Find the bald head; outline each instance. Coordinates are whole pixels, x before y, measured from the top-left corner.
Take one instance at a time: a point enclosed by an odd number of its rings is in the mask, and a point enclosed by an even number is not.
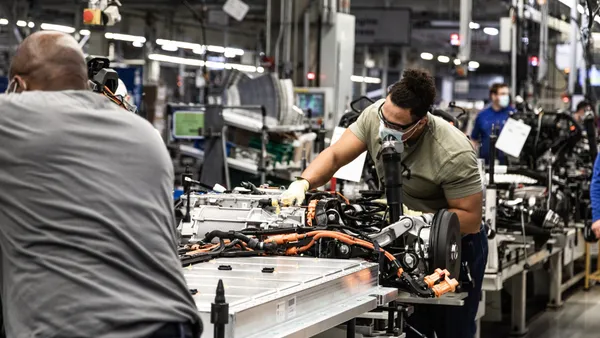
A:
[[[16,91],[33,90],[50,91],[73,90],[81,90],[88,89],[88,83],[87,68],[84,55],[76,40],[69,35],[60,32],[42,31],[28,36],[20,45],[12,61],[9,74],[11,80],[14,84]]]

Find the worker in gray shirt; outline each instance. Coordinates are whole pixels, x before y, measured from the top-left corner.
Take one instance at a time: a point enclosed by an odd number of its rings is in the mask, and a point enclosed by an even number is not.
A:
[[[8,95],[0,95],[0,233],[3,315],[7,337],[82,338],[186,338],[199,336],[201,324],[193,298],[186,285],[177,253],[172,198],[173,168],[162,140],[149,123],[119,107],[102,95],[89,90],[86,65],[81,49],[71,36],[54,32],[38,32],[26,38],[19,47],[11,65]]]

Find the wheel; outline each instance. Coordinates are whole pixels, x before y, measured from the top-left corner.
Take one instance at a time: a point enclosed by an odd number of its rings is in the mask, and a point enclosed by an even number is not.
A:
[[[434,217],[432,223],[430,242],[430,264],[428,273],[433,273],[436,268],[447,269],[450,273],[451,278],[458,278],[460,274],[461,264],[461,244],[460,223],[456,214],[445,209],[437,211]]]

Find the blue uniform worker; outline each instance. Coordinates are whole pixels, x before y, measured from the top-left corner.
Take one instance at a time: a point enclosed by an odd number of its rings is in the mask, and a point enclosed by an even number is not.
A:
[[[590,191],[591,202],[592,212],[592,229],[596,236],[596,238],[600,238],[600,156],[596,156],[595,162],[593,170],[593,174],[591,182]]]
[[[502,128],[507,120],[514,111],[510,105],[509,86],[500,82],[491,86],[490,93],[491,104],[479,113],[476,119],[471,135],[471,139],[475,145],[479,147],[479,157],[484,159],[487,164],[489,159],[490,136],[492,132],[492,126],[497,127],[499,132]],[[498,150],[497,155],[499,162],[504,164],[506,160],[504,153]]]

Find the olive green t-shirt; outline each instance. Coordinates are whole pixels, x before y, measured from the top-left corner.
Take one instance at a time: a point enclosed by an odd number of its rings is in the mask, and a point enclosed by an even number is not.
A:
[[[406,170],[403,175],[403,202],[409,209],[426,212],[433,212],[448,207],[448,199],[464,198],[482,191],[481,179],[478,169],[476,154],[470,141],[461,131],[442,119],[428,113],[428,122],[425,130],[419,138],[411,144],[405,143],[402,155],[402,163],[410,170],[410,179]],[[356,122],[352,124],[349,128],[357,137],[367,145],[369,153],[375,163],[377,172],[381,182],[384,175],[383,162],[376,159],[381,147],[381,140],[379,136],[380,121],[378,115],[378,109],[385,100],[380,100],[364,110]]]

